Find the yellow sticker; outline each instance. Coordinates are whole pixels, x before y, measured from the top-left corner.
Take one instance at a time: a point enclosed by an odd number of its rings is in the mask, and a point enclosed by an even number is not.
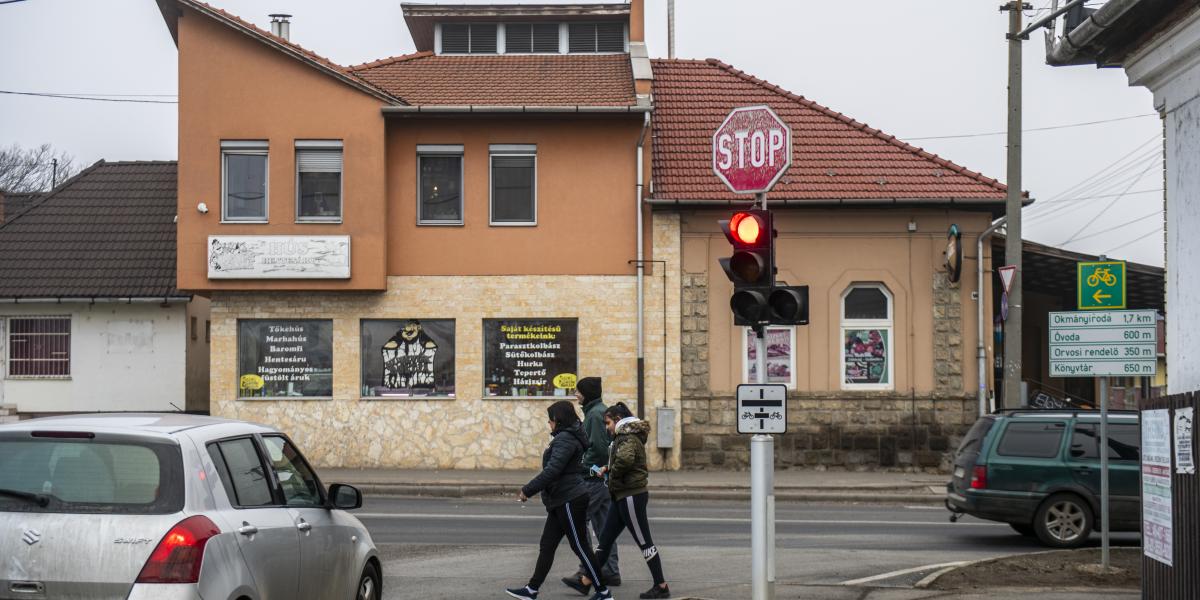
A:
[[[256,391],[261,389],[264,387],[265,383],[262,377],[254,374],[249,374],[241,376],[239,385],[241,390],[251,390]]]
[[[564,373],[558,375],[553,379],[553,383],[556,388],[563,389],[574,389],[577,382],[577,375],[570,373]]]

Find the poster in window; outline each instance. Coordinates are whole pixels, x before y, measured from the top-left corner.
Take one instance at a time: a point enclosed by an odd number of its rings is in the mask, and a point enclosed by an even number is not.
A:
[[[889,329],[849,329],[844,331],[844,375],[846,384],[889,385]]]
[[[239,320],[238,325],[238,363],[239,369],[238,398],[332,398],[332,320]]]
[[[483,323],[484,339],[484,395],[492,397],[537,397],[566,396],[573,392],[567,385],[575,378],[563,376],[577,374],[577,319],[485,319]]]
[[[455,397],[455,321],[451,319],[403,319],[399,320],[361,320],[361,396],[366,397],[413,397],[432,396]]]
[[[792,334],[792,328],[767,328],[765,333],[767,345],[766,367],[767,373],[767,383],[780,383],[794,386],[793,375],[794,370]],[[757,336],[751,328],[745,328],[745,353],[745,376],[744,381],[751,383],[757,382]]]

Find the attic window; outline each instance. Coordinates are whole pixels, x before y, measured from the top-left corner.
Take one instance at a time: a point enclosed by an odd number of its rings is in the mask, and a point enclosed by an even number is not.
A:
[[[624,23],[573,23],[569,25],[569,53],[612,53],[625,51],[625,34]]]
[[[441,54],[495,54],[497,50],[497,24],[444,24],[440,25],[441,35]]]
[[[535,23],[533,24],[505,24],[505,53],[559,53],[560,36],[559,23]]]

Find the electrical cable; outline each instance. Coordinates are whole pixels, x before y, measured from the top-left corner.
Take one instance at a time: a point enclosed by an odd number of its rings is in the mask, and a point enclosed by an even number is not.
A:
[[[108,98],[90,97],[59,94],[54,94],[0,90],[0,94],[5,94],[54,98],[61,99],[84,100],[110,102],[140,103],[161,104],[178,104],[178,101],[136,99],[128,98]]]
[[[1119,225],[1076,238],[1074,241],[1078,241],[1088,239],[1123,228],[1156,216],[1160,217],[1164,214],[1162,210],[1156,210],[1156,211],[1123,223]]]
[[[1059,245],[1065,245],[1075,240],[1077,236],[1093,224],[1103,215],[1124,197],[1124,191],[1121,195],[1113,199],[1098,213],[1078,230],[1073,235]],[[1126,191],[1134,185],[1148,172],[1149,172],[1154,165],[1150,165],[1143,170],[1130,184]]]
[[[1037,132],[1095,125],[1155,116],[1159,113],[1147,113],[1103,120],[1025,129],[1021,129],[1023,133],[1030,132]],[[1006,135],[1008,131],[1001,131],[999,132],[991,132],[964,134],[937,136],[908,137],[898,136],[901,140],[908,141],[954,139]]]
[[[1155,229],[1145,234],[1111,249],[1104,253],[1107,255],[1115,251],[1126,247],[1155,235],[1161,235],[1162,229],[1161,227],[1156,227]]]

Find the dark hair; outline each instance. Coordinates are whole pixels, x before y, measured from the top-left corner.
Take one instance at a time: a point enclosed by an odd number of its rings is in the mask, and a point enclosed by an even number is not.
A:
[[[632,417],[633,415],[629,408],[622,402],[617,402],[606,410],[604,415],[615,421],[618,421],[625,418]]]
[[[556,430],[572,426],[579,422],[579,418],[572,403],[568,401],[562,400],[554,403],[547,408],[548,418],[556,424]]]

